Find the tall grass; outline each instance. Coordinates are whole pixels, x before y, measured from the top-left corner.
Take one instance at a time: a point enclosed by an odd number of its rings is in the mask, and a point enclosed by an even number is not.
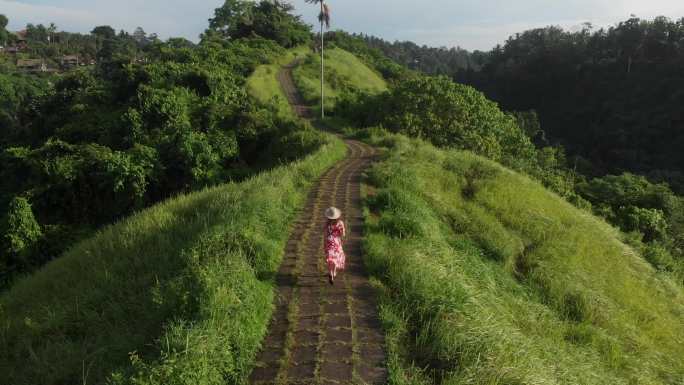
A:
[[[0,298],[0,383],[13,385],[86,384],[234,384],[242,382],[248,373],[271,313],[273,278],[279,264],[292,219],[303,204],[308,189],[322,172],[344,156],[345,148],[341,141],[325,135],[323,146],[304,159],[259,175],[238,184],[229,184],[169,200],[104,229],[91,239],[84,241],[35,274],[19,281]]]
[[[388,149],[385,159],[374,166],[370,173],[365,246],[367,262],[380,287],[382,293],[382,316],[388,329],[391,384],[684,384],[684,291],[670,277],[656,272],[643,258],[621,242],[621,234],[601,220],[575,208],[534,181],[490,161],[466,152],[439,150],[421,141],[383,134],[367,135],[367,139]]]
[[[326,101],[326,109],[331,109],[335,106],[336,100],[342,92],[349,90],[371,94],[377,94],[387,90],[387,85],[382,76],[370,68],[354,55],[349,52],[339,48],[325,49],[325,73],[324,90]],[[320,53],[309,53],[303,63],[294,70],[293,74],[296,85],[305,101],[311,105],[320,106]]]
[[[249,78],[247,79],[246,86],[248,93],[264,106],[269,106],[276,109],[280,117],[285,118],[295,118],[294,113],[278,81],[277,76],[283,65],[289,64],[298,58],[304,58],[309,50],[306,46],[302,46],[285,51],[284,55],[275,59],[273,63],[258,66]]]

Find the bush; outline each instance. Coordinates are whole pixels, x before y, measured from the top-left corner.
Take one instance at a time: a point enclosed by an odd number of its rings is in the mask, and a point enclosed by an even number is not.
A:
[[[30,258],[34,248],[42,236],[41,228],[34,216],[31,205],[27,199],[20,197],[16,197],[10,201],[7,213],[0,224],[0,234],[2,234],[0,254],[0,288],[4,286],[10,277],[10,271],[25,268],[33,262]]]
[[[682,214],[684,207],[682,200],[673,193],[666,184],[657,184],[649,182],[645,177],[627,173],[619,175],[610,175],[577,184],[577,192],[594,206],[595,213],[604,217],[625,231],[637,231],[643,233],[645,242],[650,242],[656,240],[663,242],[674,242],[681,237],[681,232],[684,227],[684,218]]]
[[[667,224],[663,212],[657,209],[650,209],[631,206],[626,207],[621,207],[615,215],[613,222],[620,224],[619,225],[624,231],[636,231],[643,234],[645,243],[655,240],[663,240],[667,235]]]
[[[500,111],[496,104],[486,99],[483,94],[471,87],[458,84],[445,77],[408,76],[395,85],[390,91],[371,98],[366,96],[346,95],[339,110],[349,113],[349,118],[356,119],[355,123],[366,125],[383,125],[388,130],[427,140],[438,146],[470,150],[495,160],[530,161],[535,157],[535,150],[530,140],[517,125],[515,118]],[[356,109],[365,112],[357,114]]]
[[[667,248],[657,242],[650,242],[643,250],[643,255],[645,259],[655,267],[660,270],[669,271],[673,271],[676,267],[676,263]]]

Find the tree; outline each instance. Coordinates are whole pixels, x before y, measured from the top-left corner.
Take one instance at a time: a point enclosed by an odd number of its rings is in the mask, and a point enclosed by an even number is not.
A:
[[[684,23],[661,17],[649,21],[632,17],[610,28],[591,30],[588,26],[579,31],[571,32],[552,27],[526,31],[513,36],[502,46],[491,51],[481,71],[457,78],[483,91],[506,110],[515,111],[536,110],[543,130],[550,143],[562,144],[571,156],[581,156],[590,162],[583,172],[595,176],[629,171],[660,176],[654,180],[667,180],[681,195],[684,191],[684,151],[684,122],[681,115],[681,107],[684,102],[682,67],[684,63]]]
[[[472,87],[456,83],[444,76],[434,77],[419,75],[406,76],[389,91],[375,96],[362,98],[358,104],[345,110],[355,109],[368,120],[364,123],[369,126],[380,125],[391,131],[428,140],[438,146],[470,150],[476,153],[507,164],[520,164],[532,162],[535,155],[535,149],[530,139],[517,124],[515,117],[501,111],[498,106]]]
[[[324,0],[306,0],[307,3],[314,4],[320,4],[320,12],[318,17],[320,24],[320,34],[321,44],[320,48],[321,54],[321,80],[320,78],[321,86],[321,116],[322,120],[325,116],[324,107],[324,24],[329,30],[330,24],[330,12],[329,7],[325,4]]]
[[[54,36],[57,31],[57,27],[55,23],[50,23],[49,27],[47,29],[47,35],[48,43],[54,43]]]
[[[26,37],[29,41],[36,42],[44,43],[48,41],[48,31],[46,27],[42,24],[34,25],[30,23],[26,25]]]
[[[35,218],[30,204],[27,199],[19,197],[15,197],[10,203],[8,212],[2,224],[2,240],[3,252],[9,260],[1,261],[8,266],[26,265],[32,261],[26,260],[32,248],[42,235],[41,228]]]
[[[226,38],[235,38],[245,33],[239,30],[242,28],[252,24],[252,16],[254,5],[252,2],[241,0],[226,0],[222,7],[216,8],[214,18],[209,19],[209,30],[221,33]]]
[[[9,34],[6,29],[6,28],[8,24],[8,19],[4,14],[0,14],[0,45],[5,45],[8,39],[9,35]]]
[[[212,37],[218,34],[225,39],[251,38],[255,35],[275,41],[280,45],[287,48],[306,43],[310,38],[310,31],[308,26],[301,21],[300,17],[292,14],[294,7],[288,3],[278,0],[263,0],[259,2],[240,0],[226,0],[223,6],[215,10],[215,17],[209,20],[211,24],[203,37]]]
[[[148,44],[149,42],[146,33],[142,27],[137,27],[134,32],[133,34],[133,38],[140,46],[144,46]]]
[[[91,34],[95,35],[99,38],[104,40],[105,39],[112,39],[116,37],[116,32],[112,27],[108,26],[96,26],[91,32]]]
[[[631,73],[634,58],[638,53],[642,46],[645,29],[640,19],[632,15],[632,17],[628,20],[619,24],[615,31],[617,38],[617,42],[622,52],[622,56],[626,57],[626,72]]]

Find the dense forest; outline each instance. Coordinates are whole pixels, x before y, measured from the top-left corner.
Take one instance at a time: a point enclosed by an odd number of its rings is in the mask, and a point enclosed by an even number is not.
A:
[[[471,71],[461,73],[460,79],[477,87],[508,110],[536,110],[547,139],[560,141],[570,153],[579,155],[590,161],[585,172],[595,175],[628,171],[649,175],[653,180],[669,181],[681,194],[684,159],[681,149],[684,144],[684,130],[681,106],[684,102],[684,95],[681,91],[684,81],[684,19],[675,21],[660,17],[650,21],[632,18],[607,29],[593,30],[590,25],[578,32],[568,32],[555,27],[532,30],[517,34],[491,52],[487,62],[479,72]]]
[[[227,30],[225,19],[219,11],[197,46],[184,39],[139,39],[105,26],[96,27],[84,40],[83,49],[95,48],[96,66],[79,68],[61,75],[37,76],[10,70],[0,73],[0,180],[0,205],[1,231],[0,286],[5,286],[19,273],[32,271],[102,226],[168,197],[230,180],[239,180],[261,169],[295,158],[316,145],[315,138],[301,134],[307,130],[301,123],[282,120],[272,108],[261,106],[246,94],[244,83],[256,66],[270,61],[285,49],[309,41],[308,27],[290,13],[291,7],[285,3],[265,1],[258,3],[238,2],[256,21]],[[29,47],[39,56],[53,45],[33,44],[52,32],[39,26],[29,30]],[[57,33],[53,40],[68,44],[64,38],[78,35]],[[144,48],[146,61],[134,60]],[[293,135],[299,138],[286,147]]]

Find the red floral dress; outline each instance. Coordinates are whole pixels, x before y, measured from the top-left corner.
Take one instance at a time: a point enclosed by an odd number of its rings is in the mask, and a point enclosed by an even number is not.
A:
[[[345,267],[345,263],[346,257],[342,247],[342,242],[341,238],[345,232],[345,227],[343,221],[337,221],[337,222],[325,224],[325,251],[327,264],[330,271],[332,271],[335,267],[339,270],[343,270]]]

